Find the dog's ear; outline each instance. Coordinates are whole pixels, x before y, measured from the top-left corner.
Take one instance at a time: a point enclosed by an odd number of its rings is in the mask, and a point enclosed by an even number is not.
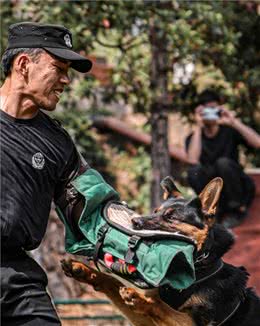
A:
[[[154,209],[154,213],[156,213],[164,209],[169,206],[170,201],[174,198],[183,198],[182,194],[181,193],[178,189],[174,183],[173,178],[169,176],[167,176],[162,180],[160,184],[164,192],[163,193],[163,198],[164,202],[158,207]]]
[[[208,215],[214,215],[216,212],[217,205],[220,197],[221,191],[223,187],[223,182],[222,178],[218,177],[210,181],[199,195],[199,199],[200,199],[203,212]]]
[[[174,181],[172,177],[168,176],[162,180],[160,184],[162,188],[164,191],[163,195],[163,199],[166,200],[171,197],[176,198],[183,198],[182,194],[181,193],[178,189],[174,183]]]

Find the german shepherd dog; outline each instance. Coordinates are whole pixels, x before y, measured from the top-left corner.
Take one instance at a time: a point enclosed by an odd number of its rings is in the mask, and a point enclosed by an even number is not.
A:
[[[91,265],[87,266],[80,262],[71,260],[62,262],[62,266],[66,275],[74,278],[79,281],[93,285],[95,289],[104,292],[134,326],[221,326],[260,326],[260,301],[251,288],[246,288],[248,274],[244,267],[238,268],[223,262],[221,258],[233,245],[234,239],[231,233],[221,225],[215,223],[214,218],[223,184],[222,178],[215,178],[206,186],[199,196],[191,200],[185,200],[174,184],[172,178],[168,177],[161,182],[164,190],[164,202],[152,215],[145,217],[138,217],[133,220],[134,227],[138,229],[161,230],[171,232],[179,232],[195,240],[197,245],[197,250],[195,263],[196,281],[187,290],[177,291],[167,285],[143,295],[140,290],[122,283],[112,276],[98,271]]]

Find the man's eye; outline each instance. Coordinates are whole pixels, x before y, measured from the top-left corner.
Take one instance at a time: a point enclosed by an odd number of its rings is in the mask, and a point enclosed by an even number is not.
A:
[[[56,70],[61,73],[65,72],[64,71],[63,68],[60,67],[55,65]]]

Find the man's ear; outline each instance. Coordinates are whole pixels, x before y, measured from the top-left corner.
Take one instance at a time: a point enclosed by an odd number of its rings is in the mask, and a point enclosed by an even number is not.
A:
[[[163,195],[163,199],[166,200],[171,197],[176,198],[183,198],[182,194],[181,193],[176,186],[172,177],[168,176],[162,180],[160,184],[164,191]]]
[[[22,53],[16,57],[13,64],[14,69],[22,75],[25,76],[27,76],[28,72],[28,66],[31,61],[31,60],[28,54],[24,53]]]
[[[216,177],[207,184],[203,190],[199,195],[199,200],[200,198],[203,213],[207,214],[208,215],[214,215],[216,212],[217,205],[220,197],[221,191],[223,187],[223,182],[222,178],[218,177]]]

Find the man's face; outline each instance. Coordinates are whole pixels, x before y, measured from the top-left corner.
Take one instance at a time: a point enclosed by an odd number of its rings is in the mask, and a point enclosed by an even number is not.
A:
[[[55,57],[52,56],[45,52],[41,54],[40,53],[39,57],[35,62],[31,61],[29,67],[28,80],[26,90],[26,94],[33,102],[37,107],[50,111],[54,110],[66,85],[70,84],[70,80],[68,77],[68,71],[70,64],[69,62],[64,62]]]

